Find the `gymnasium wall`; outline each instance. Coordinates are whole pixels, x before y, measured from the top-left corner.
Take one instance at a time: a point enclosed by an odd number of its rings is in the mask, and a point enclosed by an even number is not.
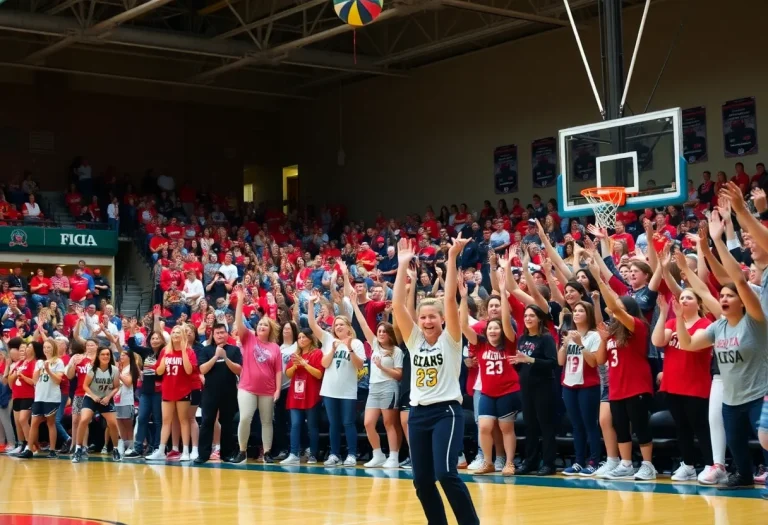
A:
[[[273,130],[278,126],[272,113],[191,102],[152,99],[143,84],[134,96],[89,92],[82,79],[67,79],[63,75],[37,74],[16,77],[16,83],[0,83],[0,163],[3,180],[8,182],[29,168],[45,189],[65,189],[69,165],[76,155],[88,157],[95,175],[114,165],[119,176],[128,172],[138,183],[147,168],[165,171],[180,183],[187,181],[200,188],[216,185],[217,191],[235,191],[242,196],[243,166],[254,161],[268,165],[276,160],[277,138]],[[42,151],[30,144],[30,133],[48,132],[53,136],[52,151]],[[263,198],[279,198],[280,169],[276,161],[273,173],[275,192]]]
[[[533,140],[556,135],[559,129],[600,120],[571,29],[564,28],[412,71],[408,78],[377,78],[343,87],[340,136],[339,88],[333,88],[326,96],[283,115],[283,164],[299,163],[303,201],[345,203],[353,216],[370,219],[380,207],[399,215],[424,210],[425,206],[465,202],[478,211],[484,199],[497,200],[493,187],[493,150],[498,145],[518,144],[520,187],[516,196],[529,203],[532,193],[530,144]],[[652,3],[628,99],[629,106],[635,113],[643,110],[681,21],[685,24],[649,110],[707,106],[709,162],[693,165],[688,173],[698,182],[701,170],[733,172],[734,159],[724,159],[720,107],[725,101],[748,96],[757,96],[758,136],[768,141],[768,70],[766,66],[766,35],[764,21],[768,19],[768,3],[763,0],[669,0]],[[580,32],[597,82],[600,86],[598,23],[594,20]],[[642,9],[624,11],[625,65],[628,69]],[[755,163],[768,157],[757,155],[742,158],[751,174]],[[343,168],[336,165],[340,141],[347,159]],[[554,188],[536,191],[545,198],[554,197]]]

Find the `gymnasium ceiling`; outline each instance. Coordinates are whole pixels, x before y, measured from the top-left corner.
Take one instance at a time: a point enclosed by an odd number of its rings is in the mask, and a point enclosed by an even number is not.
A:
[[[385,10],[375,23],[354,32],[336,17],[332,0],[6,0],[0,7],[0,67],[13,71],[44,71],[86,78],[103,78],[188,89],[262,97],[275,103],[312,98],[335,85],[374,76],[406,76],[415,68],[538,33],[569,26],[563,0],[385,0]],[[597,0],[569,0],[576,24],[596,24]],[[645,0],[622,0],[625,7],[642,4]]]

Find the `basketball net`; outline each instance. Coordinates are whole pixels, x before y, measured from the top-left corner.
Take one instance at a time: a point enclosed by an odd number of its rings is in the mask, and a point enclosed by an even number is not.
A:
[[[609,187],[600,187],[588,188],[581,191],[582,196],[586,199],[593,209],[596,220],[596,223],[599,228],[614,229],[616,222],[616,215],[617,209],[625,204],[627,193],[625,187]]]

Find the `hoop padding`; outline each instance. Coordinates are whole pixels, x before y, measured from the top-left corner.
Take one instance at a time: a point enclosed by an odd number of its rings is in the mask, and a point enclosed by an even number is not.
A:
[[[581,194],[588,202],[592,207],[595,215],[597,226],[601,228],[614,229],[616,220],[616,212],[619,207],[625,205],[627,193],[625,187],[595,187],[582,190]]]

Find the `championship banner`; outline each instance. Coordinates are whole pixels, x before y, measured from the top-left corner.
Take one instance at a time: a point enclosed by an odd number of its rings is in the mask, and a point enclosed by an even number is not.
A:
[[[756,107],[755,97],[749,97],[726,102],[722,107],[722,120],[724,139],[724,151],[725,157],[739,157],[758,153]]]
[[[682,116],[683,138],[683,155],[689,164],[708,161],[706,118],[706,108],[701,106],[682,110]]]
[[[533,188],[543,188],[555,185],[557,173],[557,162],[556,137],[546,137],[548,138],[539,139],[532,142],[532,166]]]
[[[518,157],[516,145],[506,145],[497,147],[494,151],[494,189],[496,194],[503,194],[514,193],[518,191]]]

